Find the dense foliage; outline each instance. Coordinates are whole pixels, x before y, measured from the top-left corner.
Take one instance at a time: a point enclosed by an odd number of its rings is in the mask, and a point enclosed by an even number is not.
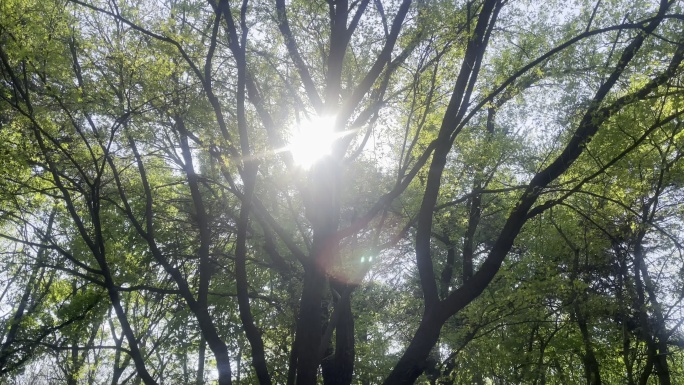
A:
[[[684,384],[684,64],[684,3],[679,0],[449,0],[45,0],[1,0],[0,11],[0,382],[10,384],[377,384]],[[329,128],[335,134],[331,149],[306,163],[300,160],[322,144],[293,144],[298,131],[313,125],[312,137]]]

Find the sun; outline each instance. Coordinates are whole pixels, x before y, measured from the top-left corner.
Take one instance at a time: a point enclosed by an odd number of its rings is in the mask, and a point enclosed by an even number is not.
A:
[[[331,153],[333,144],[337,138],[334,128],[335,120],[335,116],[316,116],[301,123],[292,134],[292,136],[289,141],[288,149],[291,153],[296,164],[301,167],[307,169],[314,165],[320,159]]]

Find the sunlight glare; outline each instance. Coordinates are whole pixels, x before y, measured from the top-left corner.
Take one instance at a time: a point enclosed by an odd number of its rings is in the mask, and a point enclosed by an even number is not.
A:
[[[309,168],[320,159],[331,153],[333,144],[336,139],[336,135],[334,131],[335,116],[318,116],[310,120],[302,121],[298,128],[294,131],[288,147],[293,157],[296,164],[304,168]]]

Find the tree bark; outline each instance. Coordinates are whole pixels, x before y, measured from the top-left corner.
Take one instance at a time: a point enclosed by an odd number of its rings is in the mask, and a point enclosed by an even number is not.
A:
[[[409,345],[400,359],[390,374],[383,383],[385,385],[409,385],[414,383],[417,378],[421,375],[427,366],[427,360],[432,349],[438,341],[441,328],[446,319],[439,317],[433,312],[426,311],[423,315],[422,320]]]
[[[335,322],[335,347],[333,355],[329,357],[325,357],[322,362],[322,369],[324,385],[350,385],[352,381],[353,376],[355,353],[354,326],[354,317],[352,311],[350,298],[345,296],[351,296],[351,291],[353,288],[349,285],[331,280],[331,288],[344,297],[338,298],[335,305],[336,310],[340,314],[331,322]]]

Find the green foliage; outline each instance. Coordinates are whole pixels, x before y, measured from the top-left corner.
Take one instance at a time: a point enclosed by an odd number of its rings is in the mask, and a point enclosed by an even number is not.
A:
[[[496,1],[497,17],[482,21],[490,27],[478,66],[470,65],[485,1],[417,1],[409,9],[388,58],[380,58],[402,5],[401,1],[333,2],[293,0],[284,2],[291,36],[286,36],[282,15],[272,1],[227,2],[233,22],[215,1],[0,1],[0,348],[0,383],[188,383],[216,381],[224,348],[234,382],[259,383],[259,344],[272,383],[288,383],[305,354],[324,362],[351,356],[350,384],[381,384],[415,342],[422,323],[429,322],[450,295],[470,296],[472,284],[485,275],[523,200],[535,195],[492,280],[482,283],[483,294],[445,319],[429,357],[416,360],[422,384],[560,384],[589,382],[593,366],[604,384],[682,382],[682,336],[684,135],[681,63],[670,73],[665,70],[682,45],[682,4],[676,1],[621,74],[616,72],[624,51],[655,18],[656,3],[644,1]],[[287,141],[307,117],[339,113],[334,153],[308,170],[292,163]],[[330,340],[306,351],[297,350],[303,334],[330,329]],[[536,190],[527,188],[531,180],[559,160],[567,167]],[[577,158],[565,157],[584,122],[597,122],[597,130],[577,147]],[[344,2],[351,6],[344,28],[352,26],[360,6],[357,29],[339,34],[333,19]],[[420,223],[429,223],[427,249],[419,249]],[[437,304],[430,308],[428,280],[437,284]],[[619,78],[602,98],[593,100],[612,75]],[[321,319],[309,325],[305,309],[320,309]],[[352,338],[343,342],[343,327],[354,328]],[[574,37],[574,43],[534,62]],[[447,148],[442,166],[436,148]],[[663,78],[659,85],[641,94],[654,80]],[[349,303],[349,317],[338,314]],[[434,205],[427,199],[436,185]]]

